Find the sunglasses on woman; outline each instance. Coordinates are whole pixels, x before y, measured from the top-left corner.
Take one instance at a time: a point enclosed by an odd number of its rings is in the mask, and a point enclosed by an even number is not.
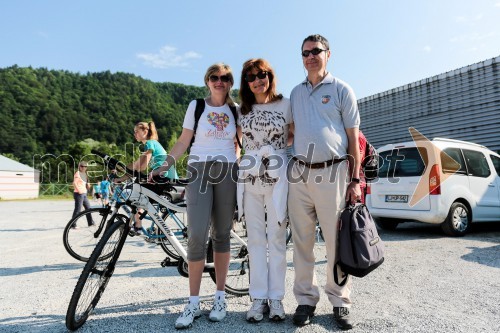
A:
[[[226,83],[230,81],[230,79],[228,75],[223,75],[219,76],[215,75],[210,75],[209,78],[210,82],[214,83],[219,81]]]
[[[256,74],[246,74],[245,80],[248,82],[252,82],[256,80],[256,78],[263,79],[264,79],[268,76],[268,72],[264,71],[260,71]]]
[[[328,50],[317,48],[315,48],[311,50],[306,50],[302,51],[302,56],[304,57],[308,57],[311,53],[316,56],[317,55],[318,55],[322,52]]]

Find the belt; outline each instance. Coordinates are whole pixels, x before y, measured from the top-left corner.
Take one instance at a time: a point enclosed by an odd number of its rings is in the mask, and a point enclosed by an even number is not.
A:
[[[259,179],[264,183],[271,184],[272,184],[276,183],[278,179],[276,178],[271,178],[266,175],[257,176],[249,175],[244,179],[244,182],[251,182],[253,186],[254,185],[256,180]]]
[[[339,159],[335,158],[331,160],[320,162],[315,163],[311,163],[300,160],[294,156],[294,157],[291,158],[296,161],[301,165],[303,165],[311,169],[317,169],[326,168],[334,164],[344,161],[346,159]]]

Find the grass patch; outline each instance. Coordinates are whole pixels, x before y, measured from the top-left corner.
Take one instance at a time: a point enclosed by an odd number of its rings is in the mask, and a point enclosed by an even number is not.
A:
[[[38,199],[35,200],[73,200],[73,195],[71,194],[63,194],[59,195],[40,195]]]

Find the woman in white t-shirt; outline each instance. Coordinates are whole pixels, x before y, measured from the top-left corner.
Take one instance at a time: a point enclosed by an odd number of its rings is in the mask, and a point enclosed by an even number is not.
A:
[[[219,63],[209,67],[204,77],[204,81],[209,90],[209,95],[204,101],[204,108],[195,130],[195,113],[197,101],[193,101],[189,104],[184,120],[182,133],[167,158],[163,166],[151,173],[151,178],[169,169],[184,153],[189,147],[194,135],[194,142],[191,147],[188,162],[188,170],[190,174],[190,180],[186,190],[188,229],[188,261],[190,294],[189,301],[180,317],[176,320],[175,327],[179,329],[190,327],[195,319],[201,316],[199,301],[199,293],[206,256],[206,247],[210,226],[214,252],[214,263],[216,274],[216,289],[213,306],[209,318],[213,321],[220,321],[226,316],[225,285],[230,257],[230,234],[236,203],[236,192],[237,170],[235,146],[234,141],[237,133],[235,116],[231,110],[235,106],[229,94],[234,82],[231,69],[227,64]]]
[[[289,100],[276,92],[276,77],[269,63],[263,59],[251,59],[243,64],[240,88],[241,114],[238,118],[238,124],[241,128],[245,153],[241,160],[239,167],[238,198],[238,212],[245,215],[247,225],[251,275],[249,292],[253,303],[245,316],[249,322],[260,322],[268,311],[270,320],[281,321],[286,317],[282,302],[285,291],[286,253],[286,220],[288,184],[286,174],[287,160],[286,149],[289,138],[289,131],[294,128]]]

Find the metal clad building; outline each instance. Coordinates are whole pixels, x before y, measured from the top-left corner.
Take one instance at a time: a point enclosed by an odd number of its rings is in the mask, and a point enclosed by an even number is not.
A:
[[[361,128],[371,143],[377,148],[388,143],[411,141],[411,137],[408,131],[408,127],[414,127],[429,139],[436,137],[443,137],[473,142],[483,145],[494,151],[500,152],[500,56],[488,60],[415,82],[358,100],[361,117]]]

